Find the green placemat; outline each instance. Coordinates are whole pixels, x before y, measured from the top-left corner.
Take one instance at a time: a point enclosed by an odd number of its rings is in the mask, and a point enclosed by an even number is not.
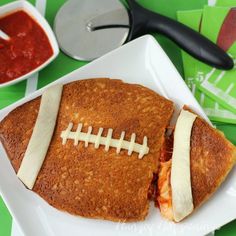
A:
[[[236,70],[235,68],[229,71],[225,71],[217,70],[216,69],[199,62],[197,64],[198,71],[195,79],[197,87],[220,104],[225,107],[230,111],[236,114],[236,84],[235,80],[236,74]],[[209,38],[214,42],[217,42],[221,36],[221,41],[223,41],[221,31],[223,22],[225,23],[226,16],[230,13],[230,7],[212,7],[206,6],[203,11],[202,27],[201,30],[202,34]],[[233,58],[236,62],[236,44],[232,44],[227,50],[227,51]],[[229,37],[229,36],[224,34],[224,38]],[[228,33],[231,32],[229,28]],[[232,19],[231,22],[235,22]],[[214,25],[214,27],[210,26]]]
[[[71,59],[62,53],[60,53],[57,59],[43,70],[39,74],[39,76],[37,88],[40,88],[68,73],[86,64],[85,62],[81,62]],[[203,7],[207,2],[207,0],[193,0],[189,1],[183,0],[138,0],[142,5],[148,8],[157,12],[162,13],[173,18],[176,18],[176,10],[184,10],[199,9]],[[0,89],[0,109],[14,102],[23,97],[24,97],[26,88],[26,81],[18,84],[7,88]],[[181,54],[179,48],[174,45],[171,41],[161,36],[155,35],[158,40],[181,74],[182,72],[182,63]],[[4,204],[0,198],[0,236],[10,236],[11,224],[12,220]],[[46,18],[52,26],[55,15],[59,8],[66,0],[43,0],[47,3],[46,8]],[[226,236],[231,236],[236,234],[236,221],[224,227],[219,231],[217,231],[217,236],[225,235]],[[223,130],[230,139],[236,143],[235,137],[233,134],[236,130],[236,126],[222,126],[218,127]],[[0,0],[0,6],[6,3],[13,2],[11,0]],[[33,4],[42,0],[30,0],[30,1]]]
[[[204,110],[206,114],[207,114],[211,121],[215,121],[231,123],[236,124],[236,114],[228,110],[221,105],[213,99],[201,91],[196,85],[195,77],[200,68],[198,68],[199,62],[187,53],[183,51],[182,52],[183,65],[184,71],[184,75],[186,83]],[[198,10],[184,11],[178,11],[177,16],[179,21],[184,24],[199,32],[201,29],[202,23],[203,9]]]

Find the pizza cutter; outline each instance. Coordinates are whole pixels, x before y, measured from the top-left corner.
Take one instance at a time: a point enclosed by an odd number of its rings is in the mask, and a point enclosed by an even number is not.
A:
[[[180,23],[169,18],[148,10],[139,5],[135,0],[128,0],[129,10],[118,0],[68,0],[60,9],[56,16],[54,24],[54,30],[58,40],[61,49],[68,55],[75,59],[88,61],[99,57],[133,39],[145,34],[155,32],[162,34],[169,38],[184,50],[194,57],[207,64],[220,69],[228,70],[233,68],[233,60],[220,48],[215,44],[195,31]]]

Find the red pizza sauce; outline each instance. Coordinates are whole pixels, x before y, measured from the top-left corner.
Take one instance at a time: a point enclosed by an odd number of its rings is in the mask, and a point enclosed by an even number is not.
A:
[[[38,24],[35,20],[24,11],[20,10],[0,18],[0,29],[8,35],[10,36],[10,40],[4,40],[0,37],[0,84],[13,80],[33,70],[38,67],[53,55],[53,51],[48,38],[46,34],[42,28]]]

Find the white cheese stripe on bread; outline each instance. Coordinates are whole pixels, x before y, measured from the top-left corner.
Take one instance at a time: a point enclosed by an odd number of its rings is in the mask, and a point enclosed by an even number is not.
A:
[[[41,100],[39,111],[33,131],[33,132],[28,145],[23,159],[21,165],[17,174],[18,178],[24,183],[27,188],[32,189],[42,165],[49,147],[54,130],[57,118],[57,116],[60,104],[61,97],[63,86],[62,84],[58,84],[47,89],[43,94]]]
[[[182,110],[178,118],[175,129],[174,136],[174,144],[172,158],[171,176],[172,198],[173,214],[175,222],[179,222],[193,211],[194,206],[193,205],[192,193],[191,184],[190,161],[190,149],[191,133],[194,122],[197,116],[194,114],[185,110]]]

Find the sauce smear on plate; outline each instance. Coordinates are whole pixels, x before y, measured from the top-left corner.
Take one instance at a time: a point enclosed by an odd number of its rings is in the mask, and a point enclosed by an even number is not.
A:
[[[38,67],[46,61],[52,56],[53,52],[52,48],[48,39],[47,35],[37,22],[23,10],[20,10],[0,18],[0,29],[10,36],[10,40],[5,40],[0,37],[0,84],[13,80],[23,75],[28,73]]]

